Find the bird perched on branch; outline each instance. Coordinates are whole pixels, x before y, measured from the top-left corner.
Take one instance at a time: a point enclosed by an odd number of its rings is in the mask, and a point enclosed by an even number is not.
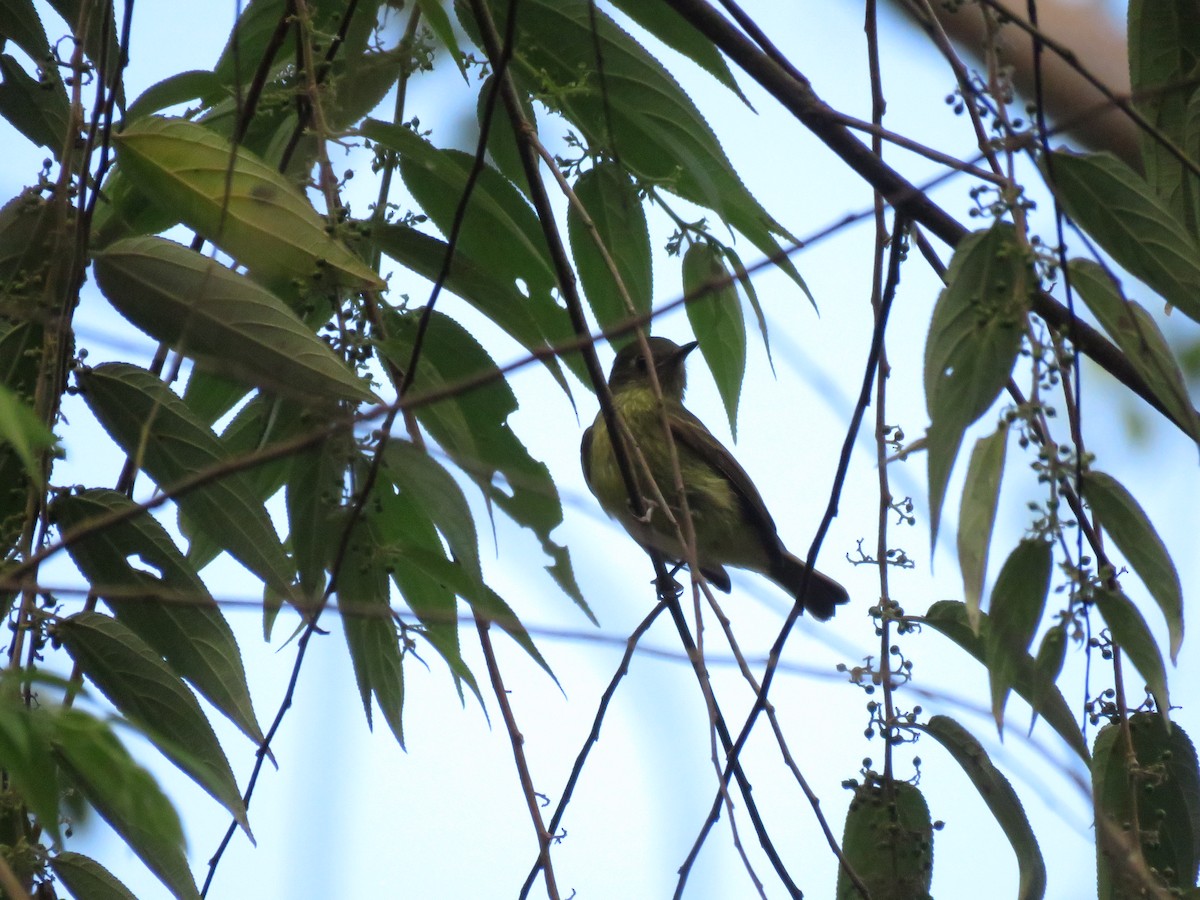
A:
[[[610,434],[601,413],[584,433],[580,454],[586,482],[606,512],[618,520],[642,547],[657,549],[672,562],[686,562],[688,555],[670,518],[683,525],[670,448],[663,427],[664,414],[673,441],[694,533],[697,562],[706,579],[725,593],[731,589],[725,565],[763,573],[799,601],[808,566],[785,548],[758,490],[734,457],[682,403],[686,384],[685,359],[698,343],[677,344],[662,337],[650,337],[648,359],[638,341],[628,344],[617,353],[608,381],[615,409],[638,446],[658,490],[647,484],[645,469],[630,455],[633,473],[647,513],[641,518],[634,515],[617,463]],[[848,602],[847,590],[826,575],[813,570],[803,598],[804,606],[818,620],[830,619],[838,605]],[[653,367],[663,397],[656,397],[650,376]],[[659,495],[665,500],[671,517],[663,510]]]

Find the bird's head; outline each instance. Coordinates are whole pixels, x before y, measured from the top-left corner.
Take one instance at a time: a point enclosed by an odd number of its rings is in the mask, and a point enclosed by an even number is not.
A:
[[[688,354],[699,345],[695,340],[681,346],[666,338],[650,336],[647,340],[653,365],[664,397],[681,400],[686,386],[685,360]],[[649,386],[649,371],[650,365],[640,343],[635,340],[625,346],[618,352],[613,364],[608,382],[610,389],[615,393],[624,388],[639,386]]]

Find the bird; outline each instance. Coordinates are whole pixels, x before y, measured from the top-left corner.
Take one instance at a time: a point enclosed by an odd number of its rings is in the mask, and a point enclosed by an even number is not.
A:
[[[673,563],[685,563],[688,556],[673,525],[655,498],[661,493],[677,523],[682,521],[670,451],[663,427],[664,414],[675,448],[694,531],[697,563],[706,580],[727,594],[732,586],[726,566],[762,573],[799,601],[808,565],[785,548],[758,489],[740,464],[700,420],[683,406],[687,357],[699,344],[694,341],[682,345],[658,336],[647,338],[649,357],[636,340],[618,350],[608,379],[613,405],[646,460],[645,469],[631,458],[634,476],[646,510],[642,518],[634,514],[616,460],[610,434],[601,412],[585,431],[580,445],[584,479],[606,513],[617,520],[643,548],[657,550]],[[818,620],[828,620],[850,598],[844,586],[814,569],[803,597],[804,608]],[[661,389],[661,400],[654,392],[649,373],[652,365]],[[645,484],[646,468],[657,486],[656,492]]]

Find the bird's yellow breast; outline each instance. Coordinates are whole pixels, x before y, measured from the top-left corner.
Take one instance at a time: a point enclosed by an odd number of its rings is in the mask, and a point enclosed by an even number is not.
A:
[[[658,548],[674,560],[686,558],[673,519],[681,523],[682,507],[677,489],[670,445],[664,433],[664,411],[668,419],[681,404],[670,400],[659,400],[649,388],[629,387],[614,395],[614,405],[635,441],[645,464],[644,468],[634,454],[630,461],[647,514],[644,521],[634,517],[630,509],[627,492],[614,456],[611,437],[601,414],[593,424],[588,463],[589,486],[607,513],[617,519],[641,544]],[[708,559],[713,562],[756,567],[762,552],[744,537],[738,498],[726,479],[690,447],[676,440],[674,446],[702,565]],[[670,517],[663,510],[660,495],[670,511]],[[647,482],[647,473],[658,489]]]

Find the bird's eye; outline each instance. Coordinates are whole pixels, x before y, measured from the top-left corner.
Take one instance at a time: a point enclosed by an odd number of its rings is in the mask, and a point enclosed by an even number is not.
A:
[[[639,355],[636,359],[636,366],[639,371],[644,372],[647,370],[647,358],[643,355]]]

